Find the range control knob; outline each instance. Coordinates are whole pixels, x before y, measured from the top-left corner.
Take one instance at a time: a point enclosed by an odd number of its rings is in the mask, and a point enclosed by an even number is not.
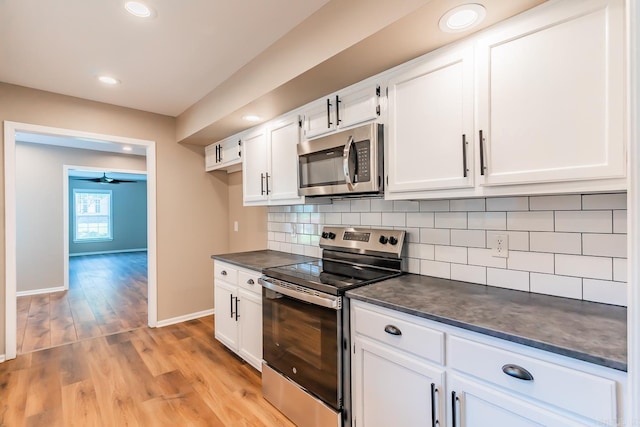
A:
[[[333,240],[334,238],[335,240],[336,235],[335,233],[331,232],[328,233],[328,238]]]
[[[379,242],[382,244],[387,244],[388,240],[387,236],[381,235],[379,239]]]
[[[396,237],[390,236],[388,240],[391,245],[396,245],[398,243],[398,239]]]
[[[321,235],[322,238],[327,239],[329,237],[329,233],[327,232],[322,232]]]

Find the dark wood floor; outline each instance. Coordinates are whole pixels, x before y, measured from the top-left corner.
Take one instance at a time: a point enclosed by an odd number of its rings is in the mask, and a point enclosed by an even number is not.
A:
[[[57,293],[17,297],[17,353],[20,354],[94,337],[120,332],[142,327],[147,325],[147,252],[142,252],[71,257],[69,263],[69,290]]]
[[[95,338],[21,355],[15,359],[0,364],[0,426],[213,426],[295,426],[262,398],[260,373],[231,353],[213,338],[214,319],[212,315],[204,318],[156,329],[145,327],[126,332]]]

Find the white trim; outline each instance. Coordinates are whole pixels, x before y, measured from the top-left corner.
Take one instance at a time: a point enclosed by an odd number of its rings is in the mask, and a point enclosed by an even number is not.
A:
[[[157,322],[157,327],[163,327],[199,318],[207,316],[214,314],[214,309],[206,310],[185,315],[163,320]]]
[[[136,249],[132,249],[118,250],[106,251],[86,252],[69,254],[69,257],[81,256],[94,255],[111,254],[122,253],[145,252],[147,252],[147,248],[140,248]]]
[[[4,354],[0,354],[0,363],[4,362],[6,359],[5,360],[5,356]]]
[[[17,297],[36,295],[45,294],[63,291],[67,290],[69,288],[65,288],[65,286],[57,286],[59,287],[46,288],[31,290],[21,291],[17,291],[16,294]]]
[[[17,269],[16,254],[16,177],[15,138],[16,132],[35,133],[67,137],[84,138],[107,141],[118,144],[139,146],[145,148],[146,152],[148,248],[148,324],[151,328],[157,325],[157,257],[156,218],[157,214],[156,199],[156,145],[154,141],[80,131],[8,121],[4,121],[4,175],[5,197],[5,347],[6,361],[16,357],[17,314],[16,299],[16,273]]]

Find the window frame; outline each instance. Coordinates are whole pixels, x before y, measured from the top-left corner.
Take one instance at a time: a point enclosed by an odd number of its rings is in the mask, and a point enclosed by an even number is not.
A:
[[[85,243],[96,243],[113,241],[113,191],[104,189],[74,188],[73,191],[73,242],[78,244]],[[109,234],[107,237],[91,238],[78,238],[78,221],[77,198],[77,193],[90,194],[106,194],[109,196],[108,229]]]

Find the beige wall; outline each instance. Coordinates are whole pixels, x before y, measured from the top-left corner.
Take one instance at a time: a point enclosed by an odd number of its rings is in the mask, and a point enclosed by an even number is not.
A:
[[[0,122],[5,120],[156,141],[157,197],[158,321],[213,308],[213,273],[210,255],[227,252],[229,247],[228,222],[228,192],[226,174],[205,174],[202,153],[176,143],[174,118],[0,83]],[[0,285],[0,354],[4,354],[5,330],[5,280]],[[0,184],[0,241],[4,242],[4,186]],[[5,277],[4,244],[0,248],[0,276]],[[4,175],[4,158],[0,164],[0,176]]]
[[[63,232],[63,193],[64,165],[91,166],[104,168],[146,171],[145,157],[19,142],[16,145],[16,165],[17,271],[17,291],[25,291],[59,287],[64,284],[63,258],[65,236]]]
[[[228,232],[230,236],[229,243],[229,252],[238,252],[256,250],[267,249],[267,207],[243,207],[242,192],[242,172],[236,172],[228,175],[229,207],[229,213]],[[234,221],[238,221],[238,231],[234,232]],[[223,172],[214,172],[217,173],[225,173]]]

